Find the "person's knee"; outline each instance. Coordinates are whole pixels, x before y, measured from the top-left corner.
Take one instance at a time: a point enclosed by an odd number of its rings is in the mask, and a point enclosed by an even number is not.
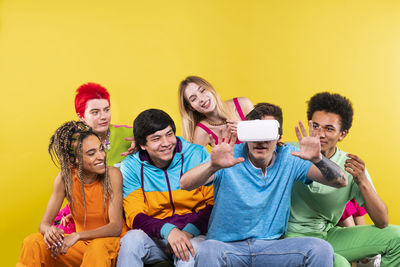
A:
[[[105,238],[99,238],[93,239],[87,249],[86,253],[94,252],[102,254],[106,254],[115,253],[115,251],[118,251],[119,247],[120,238],[118,237],[109,237]]]
[[[23,241],[23,246],[27,247],[31,247],[35,245],[39,244],[39,242],[43,241],[44,244],[43,237],[43,235],[39,233],[35,233],[27,236]]]
[[[393,247],[400,248],[400,226],[394,225],[389,225],[389,226],[383,229],[383,230],[388,232],[387,236],[389,237],[388,244]]]
[[[382,229],[383,231],[387,231],[389,232],[391,237],[397,240],[399,240],[400,238],[400,226],[394,225],[391,225],[387,226],[388,227]]]
[[[334,252],[332,247],[328,242],[318,238],[314,238],[310,237],[308,241],[306,243],[309,249],[310,253],[316,256],[320,257],[324,257],[331,260],[332,259],[333,259]]]
[[[190,240],[193,247],[195,251],[196,252],[197,252],[201,244],[201,243],[205,241],[205,236],[198,236],[194,238],[193,238]]]
[[[127,232],[124,237],[121,238],[120,242],[121,246],[120,250],[122,251],[127,250],[132,251],[136,251],[140,249],[143,249],[146,243],[146,240],[150,238],[148,236],[144,231],[140,230],[138,230],[134,229],[136,230],[131,230]]]
[[[220,248],[219,249],[221,241],[211,240],[206,240],[202,242],[199,245],[195,254],[195,259],[196,263],[201,263],[205,261],[205,260],[212,259],[218,260],[222,258],[223,256],[223,252]],[[197,265],[200,266],[202,265]]]
[[[344,257],[342,255],[335,253],[334,256],[334,267],[350,267],[351,265],[349,261]]]

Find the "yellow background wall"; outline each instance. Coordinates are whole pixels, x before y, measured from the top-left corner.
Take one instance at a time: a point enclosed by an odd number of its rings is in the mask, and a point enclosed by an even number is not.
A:
[[[284,111],[284,140],[295,140],[293,127],[298,119],[305,120],[306,100],[315,93],[326,89],[347,95],[354,102],[355,120],[349,136],[339,145],[343,150],[360,155],[366,163],[377,190],[389,207],[390,223],[400,224],[400,202],[397,196],[400,185],[398,169],[400,98],[400,1],[215,1],[211,0],[199,1],[49,1],[2,0],[0,4],[0,75],[2,127],[0,133],[1,195],[0,224],[2,266],[12,266],[16,262],[23,237],[37,230],[51,192],[52,182],[58,170],[51,162],[47,152],[49,137],[61,123],[76,118],[73,107],[74,91],[81,83],[92,81],[103,84],[112,94],[112,123],[130,125],[137,114],[145,109],[153,107],[164,109],[180,124],[177,100],[177,87],[181,79],[190,74],[201,75],[212,83],[224,99],[246,95],[254,102],[267,101],[281,105]]]

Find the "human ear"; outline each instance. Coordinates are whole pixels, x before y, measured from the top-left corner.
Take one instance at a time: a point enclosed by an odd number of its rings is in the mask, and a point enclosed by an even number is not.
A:
[[[85,118],[79,114],[77,114],[78,116],[79,121],[84,122],[86,123]]]
[[[341,131],[339,139],[339,141],[341,141],[347,136],[348,132],[348,130],[343,130],[345,131]]]

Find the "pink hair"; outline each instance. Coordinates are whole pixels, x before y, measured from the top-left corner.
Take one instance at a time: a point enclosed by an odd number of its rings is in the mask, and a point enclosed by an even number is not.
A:
[[[76,112],[79,117],[84,117],[87,101],[94,99],[106,99],[110,106],[110,96],[106,88],[105,88],[99,84],[95,83],[87,83],[82,85],[76,90],[75,103],[75,108]]]

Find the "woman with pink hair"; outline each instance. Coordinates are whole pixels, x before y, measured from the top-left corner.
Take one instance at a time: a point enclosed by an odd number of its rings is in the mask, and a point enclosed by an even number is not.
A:
[[[96,83],[87,83],[82,85],[76,90],[75,103],[75,110],[79,120],[91,127],[93,131],[98,135],[104,147],[107,154],[107,166],[119,167],[120,163],[128,153],[133,152],[134,146],[132,135],[133,135],[132,127],[124,125],[114,125],[110,124],[111,119],[110,100],[110,95],[106,88]],[[75,226],[70,213],[69,207],[65,206],[58,214],[53,224],[56,225],[67,233],[75,232]]]

